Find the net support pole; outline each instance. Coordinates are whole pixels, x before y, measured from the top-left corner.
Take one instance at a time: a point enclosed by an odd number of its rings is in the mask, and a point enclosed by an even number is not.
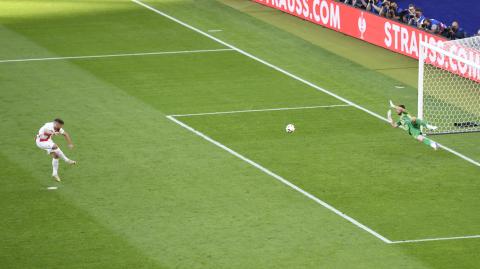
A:
[[[421,42],[419,49],[419,61],[418,82],[418,95],[417,114],[418,118],[423,119],[423,100],[424,100],[423,96],[424,92],[423,85],[424,67],[424,63],[426,55],[426,49],[424,46],[424,42]]]

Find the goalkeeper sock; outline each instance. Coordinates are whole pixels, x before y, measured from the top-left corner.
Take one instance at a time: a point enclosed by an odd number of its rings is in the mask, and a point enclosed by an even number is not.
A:
[[[424,137],[423,142],[425,144],[430,146],[432,142],[429,138]]]
[[[426,137],[424,137],[423,142],[425,144],[431,147],[436,150],[438,147],[437,143],[433,141]]]
[[[423,140],[423,144],[428,145],[426,146],[430,146],[432,144],[432,140],[429,139],[431,138],[428,138],[424,137]]]

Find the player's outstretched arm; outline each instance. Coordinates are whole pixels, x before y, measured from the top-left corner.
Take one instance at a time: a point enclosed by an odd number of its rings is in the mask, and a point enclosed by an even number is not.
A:
[[[68,132],[64,132],[64,134],[63,134],[65,138],[65,139],[67,142],[69,148],[73,148],[74,146],[71,138]]]

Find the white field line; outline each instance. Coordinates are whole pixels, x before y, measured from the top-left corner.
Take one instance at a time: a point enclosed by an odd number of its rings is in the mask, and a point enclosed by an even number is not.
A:
[[[463,236],[451,237],[435,238],[417,239],[412,240],[408,240],[392,241],[391,244],[413,243],[424,242],[437,241],[450,240],[469,239],[480,238],[480,235],[473,235],[469,236]]]
[[[193,116],[214,115],[229,114],[244,113],[259,112],[276,111],[297,110],[307,109],[326,108],[343,107],[347,107],[351,105],[345,104],[340,104],[338,105],[333,105],[311,106],[297,107],[277,108],[263,109],[241,110],[234,111],[212,112],[201,113],[187,114],[183,114],[171,115],[169,116],[176,117],[186,117]]]
[[[313,195],[309,193],[280,176],[274,173],[266,168],[242,155],[224,145],[217,141],[198,131],[186,124],[177,119],[173,116],[165,116],[170,120],[174,122],[184,128],[211,143],[217,146],[240,159],[253,166],[261,171],[300,193],[341,217],[386,243],[392,243],[392,241],[386,238],[373,230],[347,215],[338,210],[329,204],[321,200]]]
[[[137,0],[130,0],[133,2],[182,25],[221,44],[234,50],[246,56],[282,73],[315,89],[342,101],[347,104],[365,112],[383,121],[388,122],[388,120],[380,115],[350,101],[334,93],[324,89],[312,83],[286,71],[255,56],[206,33],[186,23],[175,18],[152,7]],[[285,184],[290,187],[300,192],[309,198],[324,206],[338,215],[346,219],[358,227],[368,232],[384,242],[390,244],[394,242],[388,239],[352,218],[312,195],[293,184],[256,163],[196,130],[171,116],[167,116],[167,118],[208,141],[232,154]],[[480,163],[472,159],[445,146],[439,144],[440,147],[465,160],[479,167],[480,167]],[[416,242],[411,240],[409,241],[394,241],[397,242]],[[438,238],[437,240],[442,240],[442,238]]]
[[[428,238],[422,239],[402,240],[394,241],[390,240],[366,226],[338,210],[332,206],[309,193],[294,184],[257,163],[249,159],[197,130],[175,118],[176,117],[182,117],[225,114],[242,113],[254,112],[275,111],[288,110],[307,109],[333,107],[344,107],[350,105],[332,105],[330,106],[320,106],[298,107],[286,108],[268,109],[248,110],[217,112],[206,113],[188,114],[172,115],[166,116],[168,119],[208,141],[260,170],[268,175],[273,177],[281,182],[311,199],[360,228],[371,234],[388,244],[417,243],[435,241],[452,240],[469,239],[480,238],[480,235],[450,237]]]
[[[101,58],[122,57],[137,56],[160,55],[179,54],[202,53],[216,52],[229,51],[233,51],[233,49],[227,48],[222,49],[215,49],[195,50],[173,51],[165,51],[151,52],[135,53],[113,54],[96,55],[76,56],[55,57],[37,58],[15,59],[4,60],[0,60],[0,63],[23,62],[40,61],[66,60],[73,59],[88,59]]]
[[[219,39],[195,27],[188,24],[157,9],[138,0],[130,0],[133,2],[181,25],[211,39],[248,57],[284,74],[315,89],[331,96],[341,101],[367,113],[383,121],[388,122],[386,118],[351,101],[323,88],[318,86],[313,83],[308,81],[281,68],[255,56],[230,44]],[[480,167],[480,162],[474,160],[456,151],[438,143],[440,147],[453,154],[476,166]]]

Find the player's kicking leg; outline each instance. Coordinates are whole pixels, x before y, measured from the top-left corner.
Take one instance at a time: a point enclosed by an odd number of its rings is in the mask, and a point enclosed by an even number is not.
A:
[[[61,150],[57,145],[53,145],[50,154],[52,157],[52,170],[53,168],[52,176],[56,181],[60,182],[61,180],[58,174],[59,161],[59,157],[60,158],[69,164],[76,164],[76,162],[74,161],[69,159]]]

